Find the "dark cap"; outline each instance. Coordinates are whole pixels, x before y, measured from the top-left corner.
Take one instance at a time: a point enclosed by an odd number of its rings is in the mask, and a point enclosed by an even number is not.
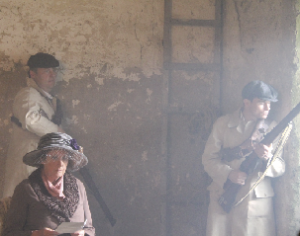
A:
[[[264,81],[254,80],[256,81],[252,81],[245,86],[242,91],[242,95],[243,99],[247,99],[251,101],[255,98],[259,98],[259,99],[267,101],[276,102],[278,101],[277,96],[278,98],[278,92],[271,86],[263,82]]]
[[[30,56],[30,57],[27,63],[27,67],[28,65],[30,69],[37,68],[51,68],[58,67],[59,65],[59,61],[53,56],[49,54],[45,53],[37,53],[37,54]]]

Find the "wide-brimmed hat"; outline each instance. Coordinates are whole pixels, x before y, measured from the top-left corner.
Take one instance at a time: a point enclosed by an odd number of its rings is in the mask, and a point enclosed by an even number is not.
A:
[[[255,98],[258,98],[265,101],[276,102],[278,101],[278,92],[270,85],[265,83],[265,82],[258,80],[254,80],[256,81],[252,81],[245,86],[242,91],[242,95],[243,99],[247,99],[251,101]]]
[[[23,158],[23,162],[27,165],[35,167],[39,167],[46,162],[45,161],[48,156],[52,157],[53,159],[57,158],[57,154],[63,153],[64,158],[68,159],[68,164],[67,169],[72,172],[77,170],[81,168],[86,165],[88,161],[87,157],[83,154],[83,150],[71,136],[67,134],[58,132],[52,132],[54,133],[49,133],[41,137],[41,138],[38,144],[37,150],[32,151],[26,154]]]

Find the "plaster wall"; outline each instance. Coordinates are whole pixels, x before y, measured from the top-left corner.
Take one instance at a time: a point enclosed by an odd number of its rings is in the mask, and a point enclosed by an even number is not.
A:
[[[158,0],[71,0],[55,0],[49,1],[35,0],[2,0],[0,4],[0,132],[0,189],[2,188],[4,164],[11,130],[10,118],[13,99],[19,88],[24,87],[27,69],[25,65],[29,55],[42,51],[55,55],[62,62],[58,85],[54,92],[62,101],[65,114],[64,126],[66,131],[82,145],[90,161],[89,168],[106,202],[117,221],[115,227],[110,227],[95,199],[88,192],[93,216],[98,235],[165,235],[164,227],[165,165],[163,137],[165,131],[164,114],[168,92],[163,64],[164,0]],[[254,79],[261,79],[275,86],[281,93],[281,102],[274,108],[277,119],[286,114],[292,106],[291,92],[295,71],[294,62],[295,44],[295,23],[294,0],[225,0],[224,4],[223,41],[223,72],[221,94],[216,89],[214,76],[195,76],[197,84],[203,84],[212,90],[203,91],[202,98],[221,97],[222,112],[226,113],[236,109],[240,104],[240,90],[248,82]],[[298,164],[296,153],[292,162],[288,161],[287,175],[280,179],[282,186],[278,188],[278,196],[282,204],[278,204],[278,235],[294,235],[298,225],[294,210],[297,203],[298,184],[289,186],[289,177],[294,176],[297,181],[297,167],[291,172],[291,165]],[[205,43],[199,52],[196,46],[199,37],[191,37],[186,40],[177,28],[174,34],[180,36],[175,39],[176,48],[174,55],[179,62],[210,62],[209,58],[211,51],[205,51]],[[200,8],[196,0],[182,1],[175,0],[173,15],[198,19],[197,14],[210,19],[213,14],[211,1],[201,1]],[[177,86],[174,95],[175,107],[186,107],[190,110],[202,108],[208,104],[205,99],[201,99]],[[174,76],[181,84],[188,84],[194,77],[186,73],[181,73],[182,81],[178,77]],[[209,38],[213,39],[214,35],[206,29],[205,40],[208,47],[212,47]],[[294,197],[293,203],[289,206],[288,197],[292,193]],[[190,230],[189,235],[197,235],[196,231]],[[210,102],[215,106],[218,100],[214,99]]]
[[[93,0],[37,1],[5,0],[0,2],[0,104],[1,108],[0,121],[1,134],[0,155],[0,190],[3,186],[4,167],[11,129],[10,117],[13,100],[18,90],[25,86],[27,67],[25,66],[29,56],[41,51],[53,54],[61,63],[57,87],[53,92],[61,99],[64,112],[64,129],[82,145],[89,160],[88,168],[102,195],[117,222],[115,226],[111,227],[91,192],[87,189],[95,227],[98,235],[166,235],[165,211],[166,181],[166,142],[166,109],[169,105],[168,97],[167,72],[163,68],[164,0],[148,0]],[[189,168],[182,168],[183,159],[178,150],[185,150],[179,145],[177,151],[179,169],[172,176],[176,180],[174,188],[181,201],[195,197],[195,189],[206,194],[205,183],[197,180],[205,173],[196,171],[200,162],[198,146],[203,147],[205,140],[200,138],[205,134],[198,134],[199,130],[206,130],[206,127],[198,127],[199,114],[172,123],[180,132],[173,132],[178,137],[194,140],[194,136],[201,140],[201,146],[193,141],[194,149],[187,145],[184,155],[190,158]],[[174,72],[172,107],[193,112],[207,106],[205,100],[213,97],[210,102],[214,107],[218,107],[219,89],[217,76],[209,73]],[[199,29],[184,27],[174,29],[174,62],[211,62],[213,47],[213,32],[206,28]],[[196,1],[175,0],[173,7],[173,17],[185,19],[214,19],[214,5],[211,0]],[[199,224],[205,218],[193,205],[185,209],[184,214],[176,213],[174,234],[179,235],[183,232],[187,235],[199,235],[199,229],[205,232]],[[197,126],[197,132],[189,130],[192,124]],[[193,214],[188,211],[192,206]],[[194,196],[188,196],[191,191]]]
[[[20,88],[25,86],[27,66],[25,66],[29,56],[41,51],[53,54],[61,63],[58,85],[54,92],[62,101],[65,116],[64,129],[82,145],[89,160],[88,167],[103,197],[117,222],[112,229],[97,202],[88,191],[94,222],[98,235],[161,235],[161,198],[164,174],[161,163],[161,125],[162,113],[161,108],[163,88],[162,52],[163,28],[163,10],[164,2],[160,0],[150,1],[116,0],[102,1],[92,0],[44,1],[40,0],[16,1],[5,0],[0,2],[0,87],[1,91],[0,100],[1,107],[0,124],[1,131],[0,188],[2,190],[4,165],[11,129],[10,117],[13,99]]]
[[[271,117],[278,121],[286,115],[299,101],[299,80],[296,74],[296,66],[299,56],[295,57],[296,49],[296,20],[295,1],[269,0],[256,0],[252,1],[238,0],[228,0],[224,2],[223,55],[222,100],[222,112],[225,113],[235,110],[242,104],[241,97],[241,88],[252,80],[262,80],[274,86],[279,92],[280,101],[272,105]],[[295,119],[294,129],[288,143],[285,147],[284,156],[286,163],[286,171],[285,175],[273,181],[276,191],[275,204],[274,204],[276,215],[277,235],[295,235],[300,228],[299,221],[299,154],[298,119]]]
[[[240,99],[241,95],[240,91],[234,94],[226,92],[235,87],[243,87],[246,83],[256,79],[265,81],[277,88],[283,90],[291,85],[291,76],[289,81],[283,81],[287,64],[284,59],[285,51],[284,53],[285,43],[291,44],[290,39],[290,34],[287,34],[288,28],[285,28],[284,22],[285,20],[284,9],[288,1],[274,0],[276,1],[264,1],[256,0],[252,1],[236,0],[229,0],[224,3],[224,27],[223,31],[224,35],[223,74],[223,95],[224,99],[223,105],[224,111],[231,110],[232,104],[236,107],[241,104]]]

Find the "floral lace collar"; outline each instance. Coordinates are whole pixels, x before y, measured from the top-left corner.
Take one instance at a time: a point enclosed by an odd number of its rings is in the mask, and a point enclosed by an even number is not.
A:
[[[28,178],[32,187],[37,195],[41,203],[46,206],[52,216],[57,220],[59,224],[62,222],[69,222],[71,217],[72,217],[78,206],[79,200],[79,195],[78,186],[76,182],[76,178],[70,173],[66,172],[64,176],[64,193],[66,197],[62,201],[54,197],[49,194],[44,185],[41,175],[41,168],[36,169]]]

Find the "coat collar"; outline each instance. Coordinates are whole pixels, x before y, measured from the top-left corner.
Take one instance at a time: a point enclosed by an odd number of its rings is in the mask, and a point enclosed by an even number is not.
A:
[[[38,91],[45,97],[52,100],[53,98],[53,96],[49,93],[40,88],[35,81],[31,78],[27,78],[27,86],[30,87],[31,87],[37,90]]]
[[[66,172],[64,176],[64,189],[65,199],[61,200],[50,195],[45,186],[42,179],[41,174],[41,168],[39,168],[32,173],[28,178],[33,189],[37,196],[39,200],[49,211],[52,216],[60,223],[65,222],[69,222],[71,217],[72,217],[78,206],[79,202],[79,193],[78,186],[76,182],[76,178],[70,173]]]
[[[257,122],[253,121],[250,121],[246,122],[242,112],[242,107],[231,114],[229,114],[229,118],[228,125],[229,128],[236,128],[238,132],[243,133],[246,129],[247,131],[248,127],[253,125]]]
[[[242,110],[241,108],[239,109],[234,112],[230,114],[229,113],[229,118],[228,127],[230,128],[234,128],[240,125],[240,124],[243,119]]]

